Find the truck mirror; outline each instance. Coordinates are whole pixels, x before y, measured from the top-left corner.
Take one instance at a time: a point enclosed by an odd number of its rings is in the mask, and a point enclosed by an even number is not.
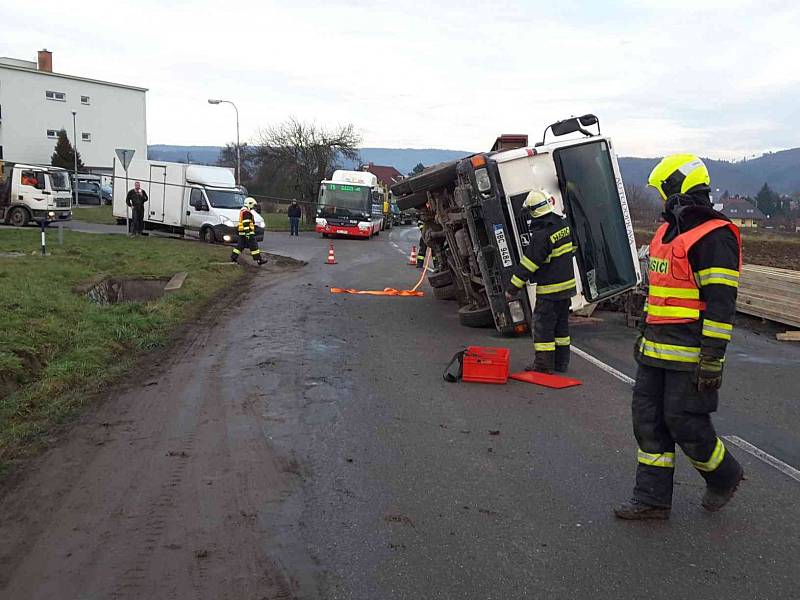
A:
[[[587,114],[579,117],[579,121],[582,126],[586,127],[598,124],[598,119],[595,115],[591,114]]]
[[[580,130],[580,125],[577,119],[571,118],[553,124],[551,127],[552,131],[555,136],[560,136],[575,132]]]

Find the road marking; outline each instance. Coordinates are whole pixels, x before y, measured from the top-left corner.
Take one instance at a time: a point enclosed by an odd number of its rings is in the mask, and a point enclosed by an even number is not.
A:
[[[771,466],[785,474],[796,481],[800,482],[800,470],[793,467],[735,435],[728,435],[723,438]]]
[[[610,374],[620,380],[630,385],[634,384],[635,380],[616,369],[598,359],[577,347],[571,344],[571,350],[579,356]]]

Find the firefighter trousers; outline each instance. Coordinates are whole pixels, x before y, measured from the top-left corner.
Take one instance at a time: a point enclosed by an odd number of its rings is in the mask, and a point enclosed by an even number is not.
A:
[[[250,235],[240,234],[238,238],[237,245],[232,250],[231,261],[236,262],[244,249],[248,248],[253,259],[257,262],[261,262],[261,252],[257,243],[254,235]]]
[[[533,335],[534,341],[535,359],[534,363],[536,370],[552,371],[554,369],[560,371],[566,371],[569,364],[570,352],[569,317],[570,299],[556,300],[551,300],[537,296],[534,311],[534,330]]]
[[[693,372],[679,371],[639,364],[632,398],[632,412],[634,433],[638,443],[638,460],[633,498],[654,506],[671,507],[676,444],[680,447],[711,489],[725,492],[736,482],[741,467],[716,434],[710,415],[717,409],[718,391],[701,392],[697,390]]]

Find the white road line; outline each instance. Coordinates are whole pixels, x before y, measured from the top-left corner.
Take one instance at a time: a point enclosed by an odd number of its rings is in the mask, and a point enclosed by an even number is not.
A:
[[[793,467],[751,444],[739,437],[734,435],[728,435],[723,438],[771,466],[785,474],[796,481],[800,482],[800,470]]]
[[[571,349],[574,353],[620,380],[630,385],[634,384],[635,380],[614,368],[575,346],[571,344]]]

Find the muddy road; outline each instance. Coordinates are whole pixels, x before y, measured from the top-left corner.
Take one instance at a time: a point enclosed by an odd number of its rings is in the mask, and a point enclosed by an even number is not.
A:
[[[700,510],[701,481],[681,459],[672,520],[666,523],[619,523],[611,517],[609,506],[629,495],[635,463],[627,384],[575,355],[572,371],[585,385],[557,392],[522,384],[489,386],[443,383],[440,373],[453,353],[468,343],[512,347],[512,367],[520,368],[529,360],[530,340],[498,338],[492,331],[459,328],[453,304],[432,299],[330,295],[328,286],[378,289],[413,285],[417,271],[404,265],[415,230],[400,229],[370,241],[336,241],[337,266],[324,265],[328,242],[311,235],[268,235],[263,248],[310,262],[305,268],[278,273],[261,272],[237,302],[215,308],[165,356],[132,377],[133,381],[84,417],[59,445],[33,464],[26,478],[0,500],[0,597],[18,599],[184,598],[276,600],[280,599],[621,598],[795,598],[797,557],[800,547],[799,482],[734,447],[749,477],[732,506],[714,516]],[[720,433],[740,435],[789,464],[800,465],[794,374],[800,351],[749,332],[735,337],[719,422]],[[633,374],[629,348],[635,334],[608,314],[601,320],[572,328],[575,343],[625,373]]]

